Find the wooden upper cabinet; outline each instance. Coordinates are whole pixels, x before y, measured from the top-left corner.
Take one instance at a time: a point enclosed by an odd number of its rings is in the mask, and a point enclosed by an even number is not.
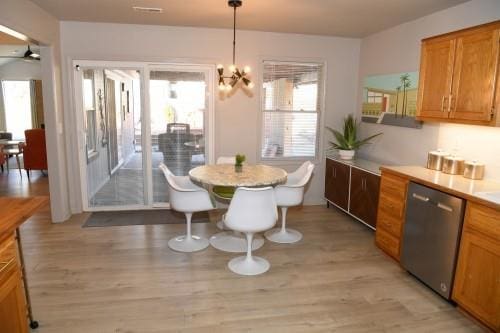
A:
[[[500,103],[499,64],[500,20],[492,23],[422,40],[419,90],[417,105],[417,119],[431,121],[453,122],[479,125],[500,126],[500,115],[498,111]]]
[[[493,116],[496,77],[499,55],[499,33],[500,29],[491,30],[485,29],[459,37],[457,40],[455,66],[453,72],[453,79],[452,92],[450,100],[450,107],[451,111],[450,116],[454,119],[478,121],[490,121]]]
[[[419,113],[418,115],[422,117],[435,118],[439,119],[448,117],[448,101],[451,90],[455,52],[455,45],[456,41],[453,39],[446,39],[444,40],[430,41],[422,45],[419,91],[417,100]]]

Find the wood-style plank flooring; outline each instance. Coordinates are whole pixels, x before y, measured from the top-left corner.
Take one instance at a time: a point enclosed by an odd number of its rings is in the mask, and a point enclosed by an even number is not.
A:
[[[35,316],[40,324],[39,333],[94,332],[389,332],[478,332],[481,328],[406,272],[374,246],[374,233],[336,209],[319,206],[290,210],[288,224],[304,233],[304,240],[294,245],[279,245],[268,242],[254,253],[271,261],[271,271],[256,277],[241,277],[228,270],[227,262],[236,255],[221,252],[211,247],[202,252],[191,254],[176,253],[167,248],[167,239],[184,232],[184,225],[133,226],[81,229],[86,214],[76,215],[64,224],[51,224],[48,206],[31,218],[22,228],[23,241]],[[2,195],[8,194],[5,185],[12,185],[13,195],[28,195],[47,188],[47,177],[34,178],[29,186],[23,177],[23,183],[5,181],[2,174],[0,181]],[[194,232],[207,237],[216,232],[214,224],[193,224]]]

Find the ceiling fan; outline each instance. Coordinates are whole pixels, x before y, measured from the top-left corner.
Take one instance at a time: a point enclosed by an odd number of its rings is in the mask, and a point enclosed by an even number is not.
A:
[[[28,61],[32,60],[36,60],[41,61],[40,54],[39,54],[31,50],[29,44],[28,47],[23,56],[0,56],[0,59],[22,59]]]

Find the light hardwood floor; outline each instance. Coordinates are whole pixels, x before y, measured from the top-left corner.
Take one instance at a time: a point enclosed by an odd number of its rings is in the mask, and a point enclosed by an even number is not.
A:
[[[305,234],[301,242],[291,245],[266,244],[254,254],[268,258],[272,266],[268,273],[255,277],[242,277],[231,273],[225,265],[235,255],[218,251],[211,247],[202,252],[191,254],[176,253],[167,248],[167,239],[184,231],[184,225],[131,226],[81,229],[86,214],[76,215],[64,224],[51,224],[48,206],[31,218],[22,228],[22,232],[35,316],[40,323],[39,333],[78,332],[334,332],[473,332],[482,330],[460,312],[409,275],[374,246],[374,233],[333,208],[314,206],[291,210],[288,223]],[[29,194],[47,187],[47,177],[34,179],[29,189],[14,188],[13,193]],[[217,231],[213,224],[193,224],[194,232],[207,236]]]

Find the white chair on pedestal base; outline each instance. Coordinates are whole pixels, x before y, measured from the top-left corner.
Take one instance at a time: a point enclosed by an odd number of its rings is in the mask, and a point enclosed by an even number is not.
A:
[[[219,229],[224,231],[213,235],[210,239],[210,244],[217,249],[225,252],[240,253],[246,251],[246,241],[245,237],[242,233],[230,230],[227,226],[224,225],[225,213],[216,225]],[[212,191],[218,202],[222,204],[224,208],[229,204],[235,192],[235,188],[224,186],[214,186]],[[236,161],[234,156],[228,157],[221,156],[217,159],[216,164],[223,164],[234,165]],[[252,248],[255,250],[263,246],[264,242],[263,236],[255,236],[252,242]]]
[[[241,187],[236,190],[228,210],[225,221],[226,225],[233,230],[241,232],[246,235],[247,247],[246,255],[234,258],[228,264],[229,269],[234,272],[241,275],[257,275],[265,272],[270,269],[270,264],[265,258],[256,257],[252,255],[252,242],[255,233],[264,231],[272,228],[275,224],[278,216],[276,203],[274,193],[272,187],[258,188],[249,188]]]
[[[191,221],[193,213],[215,209],[210,199],[209,193],[204,189],[192,183],[188,176],[175,176],[170,171],[162,162],[159,167],[163,171],[168,183],[168,190],[171,208],[177,211],[184,213],[186,218],[186,234],[170,239],[168,245],[171,249],[180,252],[194,252],[202,250],[208,247],[209,243],[208,239],[191,234]]]
[[[300,241],[302,238],[302,234],[295,230],[286,228],[286,216],[288,207],[300,205],[303,199],[304,192],[304,188],[309,181],[311,177],[314,166],[311,162],[305,161],[295,172],[288,174],[287,181],[284,185],[279,185],[274,189],[276,198],[277,205],[281,208],[282,218],[282,223],[281,228],[277,228],[270,230],[265,233],[265,237],[270,241],[277,243],[294,243]]]

